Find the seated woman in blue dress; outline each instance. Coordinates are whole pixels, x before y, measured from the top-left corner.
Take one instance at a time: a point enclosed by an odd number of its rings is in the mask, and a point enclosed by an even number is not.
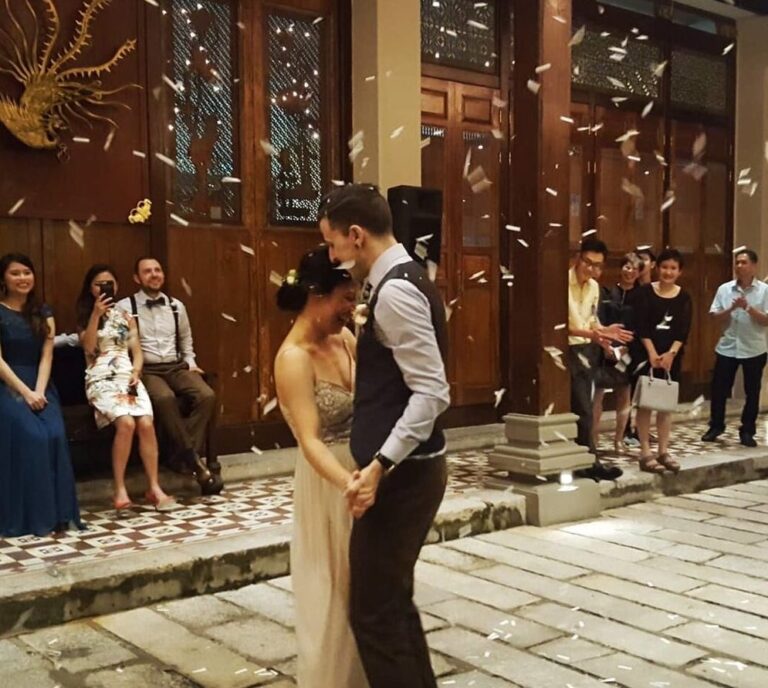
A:
[[[35,270],[30,258],[20,254],[8,254],[0,258],[0,536],[13,537],[31,534],[43,536],[72,527],[81,527],[74,477],[57,391],[50,382],[55,324],[50,309],[39,301],[35,292]]]

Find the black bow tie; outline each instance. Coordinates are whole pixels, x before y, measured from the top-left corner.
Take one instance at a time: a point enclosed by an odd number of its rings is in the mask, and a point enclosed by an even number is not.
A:
[[[165,306],[166,302],[165,298],[161,296],[155,299],[147,299],[145,303],[148,308],[152,308],[155,306]]]

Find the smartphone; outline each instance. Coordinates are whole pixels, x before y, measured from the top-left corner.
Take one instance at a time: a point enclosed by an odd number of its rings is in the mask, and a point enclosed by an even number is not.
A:
[[[114,300],[115,294],[115,287],[113,281],[104,281],[102,282],[98,282],[97,285],[99,287],[101,295],[105,295],[110,299]]]
[[[132,385],[129,385],[127,390],[127,394],[130,396],[137,397],[138,395],[138,388],[136,384]]]

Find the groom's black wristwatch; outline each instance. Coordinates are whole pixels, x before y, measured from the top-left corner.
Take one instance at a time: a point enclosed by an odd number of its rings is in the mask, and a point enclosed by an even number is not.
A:
[[[381,454],[381,452],[377,452],[372,459],[380,463],[385,473],[390,472],[396,465],[393,461]]]

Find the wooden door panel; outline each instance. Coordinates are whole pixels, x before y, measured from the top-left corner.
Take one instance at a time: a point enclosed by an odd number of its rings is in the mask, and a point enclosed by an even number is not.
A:
[[[448,113],[448,95],[446,92],[429,89],[422,89],[422,99],[421,103],[422,115],[427,115],[443,119],[447,117]]]
[[[498,282],[493,273],[497,269],[490,255],[472,255],[464,254],[462,267],[463,281],[459,303],[454,315],[454,339],[451,343],[452,355],[460,357],[461,365],[457,366],[455,403],[462,405],[488,403],[494,399],[492,393],[498,386],[498,332],[490,315],[498,311],[496,293]],[[479,272],[484,272],[483,277],[470,279]]]

